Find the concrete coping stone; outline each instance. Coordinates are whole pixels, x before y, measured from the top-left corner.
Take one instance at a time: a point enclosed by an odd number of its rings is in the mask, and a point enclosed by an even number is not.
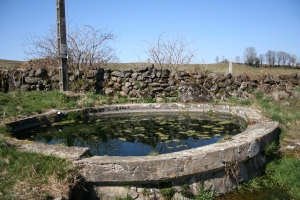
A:
[[[82,172],[88,182],[115,183],[125,183],[123,182],[134,183],[157,182],[161,181],[172,180],[178,177],[192,176],[195,174],[204,173],[210,171],[215,171],[225,167],[226,163],[235,161],[241,162],[254,157],[263,151],[264,148],[270,144],[278,137],[279,131],[278,132],[279,123],[270,120],[262,116],[260,112],[250,108],[237,106],[202,104],[183,104],[179,103],[159,104],[156,103],[152,104],[130,104],[107,106],[91,109],[89,115],[113,114],[128,113],[159,112],[211,112],[223,114],[231,114],[242,118],[249,124],[246,130],[239,134],[233,136],[231,141],[227,141],[223,143],[217,143],[197,148],[171,153],[154,156],[129,157],[109,156],[94,156],[90,158],[85,158],[74,162],[74,164],[84,166]]]

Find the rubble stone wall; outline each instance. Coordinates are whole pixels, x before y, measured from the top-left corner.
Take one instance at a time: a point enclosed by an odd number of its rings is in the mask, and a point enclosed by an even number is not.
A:
[[[153,65],[149,65],[136,70],[119,70],[114,71],[109,69],[105,70],[102,68],[88,68],[82,71],[73,69],[69,70],[69,87],[72,92],[92,92],[101,93],[110,96],[117,95],[122,97],[137,98],[155,98],[157,102],[169,102],[175,98],[182,102],[203,102],[214,99],[226,100],[230,97],[246,99],[252,96],[253,91],[257,90],[266,94],[271,94],[274,99],[278,100],[291,97],[300,98],[299,92],[295,91],[295,87],[300,87],[300,74],[295,73],[288,75],[276,75],[266,74],[259,76],[243,74],[243,75],[222,74],[212,73],[205,74],[197,72],[190,73],[166,69],[160,70],[156,69]],[[48,90],[59,89],[59,76],[57,68],[52,66],[56,64],[49,61],[41,62],[35,62],[31,61],[25,65],[5,71],[0,71],[0,87],[2,91],[8,91],[8,85],[10,89],[15,88],[20,88],[24,90]]]

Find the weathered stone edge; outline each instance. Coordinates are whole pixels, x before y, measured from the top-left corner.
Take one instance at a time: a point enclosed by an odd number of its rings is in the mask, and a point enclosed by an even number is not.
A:
[[[104,114],[108,114],[134,112],[162,112],[166,111],[168,112],[173,111],[178,112],[218,112],[224,114],[232,114],[241,117],[248,122],[260,123],[269,122],[269,120],[260,115],[259,111],[251,109],[246,107],[222,105],[200,104],[188,104],[176,103],[162,104],[155,103],[151,104],[122,104],[96,107],[90,108],[69,110],[69,111],[52,110],[46,113],[45,113],[27,118],[9,123],[8,126],[12,126],[16,130],[20,131],[24,128],[29,128],[43,125],[52,124],[50,123],[61,121],[64,116],[71,112],[81,112],[87,117]],[[89,149],[80,147],[74,147],[56,146],[32,142],[26,143],[16,139],[14,139],[9,142],[24,151],[38,152],[53,155],[71,160],[78,160],[85,157],[83,156],[88,153]],[[97,158],[97,157],[92,157],[73,164],[78,164],[89,163],[89,159]],[[122,160],[124,157],[119,158],[117,157],[112,158]],[[155,158],[163,157],[166,155],[160,155]],[[104,160],[109,160],[110,157],[105,157]],[[185,150],[179,154],[187,153]],[[278,128],[278,123],[274,126]],[[102,158],[98,159],[99,161],[104,159]],[[135,159],[139,159],[139,157],[135,157]],[[149,158],[153,159],[154,157],[147,157]],[[176,152],[175,154],[172,156],[176,156]],[[204,149],[208,147],[203,147]],[[196,150],[193,149],[189,151]]]
[[[76,165],[83,165],[82,173],[85,177],[87,181],[92,182],[114,183],[129,182],[141,183],[171,180],[178,177],[189,176],[209,171],[214,171],[224,167],[226,163],[235,161],[240,162],[251,158],[257,155],[279,135],[279,122],[273,122],[261,116],[259,111],[244,107],[232,107],[225,105],[193,104],[133,104],[124,106],[128,108],[138,107],[138,112],[151,111],[150,107],[154,107],[156,111],[161,109],[171,111],[165,107],[174,107],[173,111],[183,110],[188,111],[206,112],[210,111],[222,113],[228,113],[240,116],[253,125],[249,126],[245,131],[233,137],[233,141],[229,141],[224,143],[219,143],[198,148],[167,154],[155,156],[131,157],[116,157],[96,156],[73,162]],[[101,108],[100,110],[96,109],[90,113],[95,115],[102,114],[125,112],[122,104],[117,107],[109,107],[109,109]]]

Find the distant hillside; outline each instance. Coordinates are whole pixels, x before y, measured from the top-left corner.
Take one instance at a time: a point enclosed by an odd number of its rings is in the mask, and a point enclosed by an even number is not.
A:
[[[10,60],[0,59],[0,69],[8,69],[12,67],[17,66],[22,63],[26,61],[22,61]]]

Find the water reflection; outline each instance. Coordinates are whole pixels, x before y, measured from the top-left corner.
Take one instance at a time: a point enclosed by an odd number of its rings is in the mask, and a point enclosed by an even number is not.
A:
[[[226,134],[233,135],[245,130],[245,123],[239,118],[227,115],[202,115],[198,113],[148,113],[146,114],[133,114],[111,115],[105,115],[94,119],[88,122],[77,122],[66,124],[57,124],[46,128],[42,128],[31,135],[28,139],[49,144],[73,146],[88,147],[93,155],[124,156],[143,156],[148,155],[152,150],[160,154],[169,153],[202,146],[214,143],[221,139]]]

